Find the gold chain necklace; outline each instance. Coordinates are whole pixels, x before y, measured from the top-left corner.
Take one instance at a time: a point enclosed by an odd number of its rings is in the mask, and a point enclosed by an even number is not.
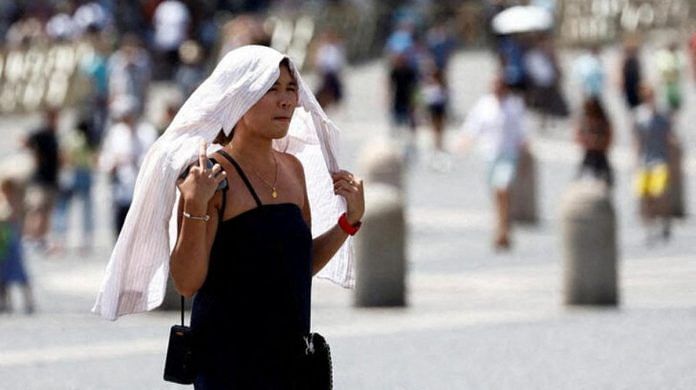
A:
[[[275,155],[276,154],[272,152],[272,156],[274,161],[275,169],[275,175],[274,179],[273,184],[268,183],[251,165],[250,167],[255,176],[256,176],[267,186],[272,190],[271,195],[273,199],[276,199],[278,196],[277,188],[276,187],[279,169],[278,168],[278,164]]]

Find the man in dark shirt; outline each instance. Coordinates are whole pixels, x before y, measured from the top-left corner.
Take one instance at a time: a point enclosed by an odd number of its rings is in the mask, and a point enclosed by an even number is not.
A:
[[[57,135],[57,125],[59,110],[50,108],[44,112],[44,123],[36,130],[30,133],[25,142],[25,147],[30,150],[34,158],[35,168],[27,196],[28,210],[26,220],[25,229],[28,237],[35,240],[40,244],[44,246],[50,223],[50,217],[58,191],[59,153]]]
[[[414,95],[418,80],[418,74],[409,64],[405,54],[396,54],[393,59],[392,68],[390,74],[390,86],[392,98],[392,109],[393,121],[396,126],[402,126],[407,125],[413,131],[415,131],[415,123],[414,112],[415,108]]]

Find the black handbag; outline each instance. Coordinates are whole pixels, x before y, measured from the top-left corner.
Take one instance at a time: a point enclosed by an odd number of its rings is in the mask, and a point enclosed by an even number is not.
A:
[[[333,390],[333,374],[330,348],[324,337],[317,333],[311,333],[304,338],[306,348],[299,364],[299,373],[302,389],[313,390]]]
[[[184,325],[184,297],[181,295],[181,325],[175,325],[171,327],[169,341],[164,370],[164,380],[167,381],[182,384],[192,384],[197,374],[194,357],[194,339],[192,329]]]
[[[296,389],[309,390],[333,390],[333,374],[331,354],[329,345],[324,337],[318,333],[303,334],[301,331],[297,333],[304,340],[304,348],[297,361],[295,374],[297,381]],[[299,309],[300,307],[298,298],[292,289],[288,280],[287,287],[291,291],[290,295],[292,303],[296,308],[296,313],[300,313]]]

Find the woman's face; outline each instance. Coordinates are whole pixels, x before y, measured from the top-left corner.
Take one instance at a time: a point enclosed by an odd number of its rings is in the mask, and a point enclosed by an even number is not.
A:
[[[260,100],[248,110],[240,120],[246,128],[260,136],[275,139],[284,137],[287,133],[293,113],[298,101],[298,88],[297,83],[287,66],[283,64],[280,67],[280,74],[278,79]]]

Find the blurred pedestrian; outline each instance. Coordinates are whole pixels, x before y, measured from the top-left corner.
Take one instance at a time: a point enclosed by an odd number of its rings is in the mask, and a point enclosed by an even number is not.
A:
[[[174,78],[181,96],[185,98],[191,95],[205,78],[207,74],[203,60],[203,52],[201,46],[196,42],[192,40],[187,40],[180,46],[179,51],[180,62],[176,71]]]
[[[314,66],[320,80],[320,84],[316,94],[317,99],[322,108],[326,110],[332,105],[340,103],[343,97],[343,85],[341,73],[346,64],[345,51],[342,43],[336,32],[332,30],[327,30],[322,34],[314,56]]]
[[[582,177],[586,174],[603,181],[610,187],[612,186],[614,181],[613,172],[608,159],[608,151],[611,145],[613,137],[613,132],[611,123],[601,102],[598,97],[587,97],[583,103],[583,112],[576,124],[575,137],[576,141],[582,148],[584,152],[584,156],[578,172],[578,177]]]
[[[640,89],[642,82],[642,69],[639,57],[639,43],[635,38],[630,38],[625,41],[622,55],[620,72],[621,78],[621,87],[627,107],[632,111],[641,104]]]
[[[25,232],[29,240],[40,248],[45,250],[47,243],[47,237],[51,223],[51,216],[59,189],[58,175],[60,166],[57,130],[59,113],[58,109],[48,107],[43,113],[43,124],[37,129],[31,132],[24,142],[25,147],[29,149],[34,160],[35,168],[27,194],[28,211],[26,219]]]
[[[670,182],[668,163],[670,143],[676,142],[672,130],[670,116],[659,111],[657,105],[654,91],[652,87],[645,85],[641,87],[641,97],[643,104],[637,109],[634,133],[638,164],[638,170],[636,182],[636,191],[640,204],[640,212],[646,226],[646,236],[648,244],[655,240],[655,225],[659,219],[662,223],[661,230],[657,234],[667,241],[671,234],[671,212],[668,197]]]
[[[108,63],[109,81],[109,101],[112,102],[121,97],[131,98],[135,100],[136,104],[137,116],[142,116],[145,111],[151,78],[151,63],[149,54],[141,46],[141,41],[136,35],[128,33],[123,36],[119,49],[111,55]]]
[[[415,97],[418,85],[418,72],[410,63],[405,53],[392,55],[390,63],[391,65],[389,76],[389,88],[391,100],[392,133],[400,132],[396,135],[405,141],[407,150],[407,154],[410,158],[415,151],[415,145],[416,119],[415,115],[416,105]],[[404,133],[399,130],[406,126],[410,132]]]
[[[690,60],[693,74],[693,77],[696,81],[696,31],[694,31],[691,35],[688,43]]]
[[[478,100],[468,114],[462,128],[462,137],[459,146],[465,149],[474,141],[478,142],[489,165],[488,182],[493,193],[497,222],[495,237],[493,243],[495,250],[508,250],[511,245],[510,232],[511,228],[510,217],[510,189],[517,172],[518,159],[526,147],[527,131],[525,125],[526,110],[524,100],[512,92],[506,83],[503,74],[495,75],[490,93],[485,95]]]
[[[86,1],[78,6],[73,15],[74,22],[77,27],[80,34],[89,34],[89,31],[107,31],[111,32],[113,29],[113,17],[108,8],[103,5],[104,1]]]
[[[417,67],[417,62],[415,50],[416,46],[415,35],[415,23],[409,18],[404,18],[398,21],[395,29],[391,33],[387,39],[386,44],[385,51],[388,58],[395,56],[404,56],[409,66],[413,67]]]
[[[219,54],[219,59],[221,59],[230,51],[245,45],[259,45],[270,46],[271,40],[271,35],[258,16],[251,14],[240,14],[222,26],[221,39],[222,42]]]
[[[50,39],[56,42],[68,42],[76,38],[79,32],[79,28],[75,23],[71,16],[72,12],[72,5],[68,2],[59,2],[54,13],[46,23],[45,28],[46,33]]]
[[[517,92],[527,91],[530,83],[528,70],[526,67],[525,55],[528,43],[520,36],[512,34],[513,35],[500,35],[498,38],[497,53],[497,57],[499,65],[502,70],[504,81],[508,87]]]
[[[179,64],[179,49],[182,44],[188,37],[191,21],[191,15],[190,11],[184,3],[178,0],[165,0],[160,3],[155,10],[153,18],[154,32],[154,46],[156,53],[157,60],[156,71],[156,79],[161,80],[168,80],[172,78]]]
[[[101,142],[108,117],[109,82],[108,65],[107,67],[109,55],[107,39],[102,31],[94,24],[90,24],[87,28],[85,36],[93,48],[93,52],[85,56],[80,60],[79,67],[80,75],[86,79],[88,89],[86,93],[83,110],[85,116],[84,119],[90,121],[89,125],[92,132],[90,135],[90,142],[98,144]]]
[[[528,77],[527,93],[526,94],[527,102],[529,107],[539,112],[542,120],[541,125],[542,128],[546,127],[546,123],[549,116],[556,117],[566,117],[569,113],[568,105],[562,92],[560,85],[562,78],[562,74],[555,51],[554,45],[550,36],[544,34],[537,38],[535,44],[525,52],[524,57],[525,67]]]
[[[588,99],[597,99],[601,100],[604,92],[606,76],[600,55],[600,45],[593,45],[588,51],[575,60],[573,67],[573,73],[574,77],[580,84],[582,88],[582,94],[583,100]]]
[[[100,167],[110,175],[112,187],[112,192],[114,231],[117,237],[121,230],[132,201],[136,180],[142,161],[148,149],[157,139],[157,132],[153,126],[139,120],[137,100],[123,96],[112,103],[113,123],[107,134],[102,147],[100,158]]]
[[[178,96],[170,98],[166,101],[160,117],[157,123],[157,130],[158,136],[161,136],[169,126],[173,120],[181,106],[181,98]]]
[[[67,188],[62,190],[54,214],[52,252],[62,252],[67,241],[68,223],[70,206],[78,199],[81,203],[81,236],[79,250],[83,253],[89,252],[93,247],[93,239],[94,223],[92,190],[93,180],[93,171],[96,161],[96,151],[97,145],[93,140],[92,135],[91,122],[89,118],[83,117],[78,123],[76,127],[65,134],[62,138],[61,147],[63,164],[62,169],[67,177]]]
[[[447,77],[447,69],[451,55],[454,51],[456,44],[454,37],[450,32],[447,25],[443,22],[439,22],[430,27],[426,33],[425,38],[427,48],[430,55],[438,72],[442,73],[443,84],[444,82],[446,85]]]
[[[660,88],[662,92],[665,103],[672,113],[676,113],[681,107],[683,102],[682,81],[682,73],[685,66],[685,61],[679,50],[677,42],[670,44],[668,47],[660,50],[655,54],[655,63],[660,79]]]
[[[34,312],[35,307],[31,284],[24,265],[24,255],[22,245],[22,218],[24,214],[24,192],[21,184],[18,180],[2,176],[0,180],[0,312],[12,310],[9,289],[13,284],[17,284],[21,288],[25,313],[30,314]]]
[[[434,62],[429,62],[424,68],[421,84],[421,93],[430,117],[430,121],[433,133],[434,147],[434,152],[431,161],[431,167],[436,170],[441,171],[449,170],[450,160],[445,151],[443,144],[444,129],[446,121],[447,110],[449,95],[445,80],[444,71],[434,64]]]

